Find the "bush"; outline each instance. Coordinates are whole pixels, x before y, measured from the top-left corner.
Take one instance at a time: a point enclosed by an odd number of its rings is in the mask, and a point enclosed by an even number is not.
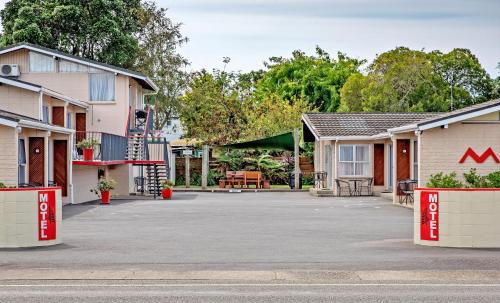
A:
[[[469,173],[464,173],[464,178],[469,187],[474,188],[484,188],[489,187],[487,178],[485,176],[481,176],[477,174],[477,170],[475,168],[471,169]]]
[[[456,176],[456,172],[452,172],[448,175],[443,173],[444,172],[440,172],[436,174],[431,176],[426,186],[430,188],[463,188],[464,184],[457,179]]]
[[[0,188],[7,188],[7,187],[4,183],[0,182]]]
[[[491,173],[486,176],[486,178],[488,181],[488,183],[489,187],[496,188],[500,188],[500,170]]]

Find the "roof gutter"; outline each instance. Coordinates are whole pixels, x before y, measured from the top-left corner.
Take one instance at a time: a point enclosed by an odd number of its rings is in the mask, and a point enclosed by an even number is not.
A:
[[[89,106],[85,103],[79,100],[69,97],[48,89],[42,87],[41,90],[41,92],[52,97],[59,99],[73,105],[87,109]]]
[[[0,125],[6,126],[8,127],[12,127],[14,128],[18,126],[18,123],[15,121],[10,120],[6,119],[0,117]]]
[[[425,130],[445,125],[454,123],[484,115],[500,110],[500,104],[499,104],[485,108],[462,114],[458,114],[455,116],[447,118],[439,118],[435,120],[418,124],[418,130]]]
[[[49,125],[42,123],[33,121],[25,120],[20,120],[19,122],[19,126],[24,127],[37,129],[44,130],[52,131],[60,133],[70,134],[74,134],[75,130],[67,128],[57,126]]]
[[[389,129],[388,128],[388,133],[390,134],[408,132],[418,130],[418,128],[416,124],[407,124],[409,125],[404,125],[402,126]]]

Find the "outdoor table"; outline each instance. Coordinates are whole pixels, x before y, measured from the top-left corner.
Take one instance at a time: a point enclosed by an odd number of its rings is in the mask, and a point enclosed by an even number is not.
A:
[[[348,179],[348,181],[353,183],[354,187],[353,194],[354,192],[354,196],[360,196],[361,194],[361,183],[366,180],[365,179],[361,179],[357,178],[358,179]],[[358,184],[359,182],[359,186]]]

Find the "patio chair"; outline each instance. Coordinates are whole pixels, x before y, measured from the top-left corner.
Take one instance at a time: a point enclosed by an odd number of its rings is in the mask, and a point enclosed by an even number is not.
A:
[[[337,187],[337,195],[341,197],[343,192],[347,192],[349,197],[350,196],[352,195],[352,190],[349,182],[344,180],[336,179],[335,178],[335,182]]]
[[[321,189],[326,188],[327,176],[327,172],[321,171],[317,172],[314,172],[314,178],[315,188]]]
[[[261,172],[255,171],[246,171],[244,175],[244,183],[247,188],[248,188],[250,184],[255,184],[256,188],[259,188],[261,181]]]
[[[372,196],[373,194],[373,188],[372,186],[373,182],[373,178],[368,178],[364,180],[363,179],[360,185],[360,188],[358,189],[360,193],[362,196],[365,191],[367,196]]]
[[[417,182],[409,179],[405,179],[407,180],[400,180],[398,183],[398,191],[399,203],[403,205],[403,201],[407,205],[409,201],[413,204],[414,200],[414,188]]]
[[[135,190],[136,192],[143,193],[145,192],[144,183],[145,185],[145,178],[143,177],[136,177],[134,178]]]

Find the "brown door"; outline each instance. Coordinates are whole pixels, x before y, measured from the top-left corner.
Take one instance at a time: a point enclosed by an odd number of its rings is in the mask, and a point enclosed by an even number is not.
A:
[[[76,113],[76,117],[75,126],[77,132],[76,135],[76,143],[80,142],[83,139],[85,139],[86,125],[86,114],[84,113]]]
[[[62,196],[67,196],[67,140],[54,140],[54,180],[56,184],[62,188]]]
[[[44,184],[44,157],[45,159],[44,150],[44,138],[36,137],[30,137],[29,140],[29,183],[36,183],[43,187]]]
[[[64,107],[56,106],[58,107],[52,107],[52,124],[64,127]]]
[[[374,185],[376,186],[380,186],[384,185],[384,163],[385,159],[384,154],[384,144],[374,144]]]
[[[398,181],[410,178],[410,139],[405,139],[403,140],[397,140],[396,171],[396,180]],[[398,186],[396,182],[395,186]],[[398,190],[399,192],[399,187]]]

